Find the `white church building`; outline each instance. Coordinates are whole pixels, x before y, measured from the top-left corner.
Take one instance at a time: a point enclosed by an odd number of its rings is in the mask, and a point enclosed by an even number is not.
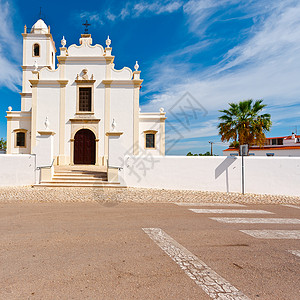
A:
[[[40,18],[30,30],[24,27],[23,40],[23,77],[21,97],[21,111],[13,111],[10,106],[7,112],[7,154],[37,154],[40,150],[38,144],[48,138],[52,140],[52,152],[54,165],[64,166],[81,164],[86,165],[107,166],[115,164],[117,156],[147,154],[158,156],[165,156],[165,123],[166,117],[163,109],[156,113],[141,113],[139,106],[140,89],[143,81],[140,77],[139,67],[137,61],[134,67],[134,71],[127,67],[120,70],[115,70],[111,44],[111,39],[107,38],[105,48],[98,44],[93,45],[92,38],[89,33],[81,34],[78,45],[71,45],[66,48],[66,40],[62,38],[58,56],[56,56],[56,47],[50,32],[50,27]],[[56,58],[58,63],[56,68]]]
[[[7,154],[0,154],[0,186],[77,187],[107,188],[122,187],[229,192],[240,193],[242,184],[241,157],[231,156],[196,157],[165,155],[165,130],[166,114],[161,107],[160,112],[147,113],[141,112],[139,106],[140,88],[142,83],[138,63],[134,67],[134,71],[126,67],[120,70],[115,70],[110,38],[107,38],[105,48],[98,44],[93,45],[91,35],[86,32],[79,38],[79,44],[66,47],[67,41],[62,38],[58,56],[49,27],[40,18],[31,29],[24,28],[23,39],[23,79],[21,97],[21,111],[14,111],[9,107],[7,113]],[[300,157],[261,157],[256,156],[245,158],[245,193],[251,193],[299,196],[300,192],[299,177]],[[272,145],[281,144],[278,138]]]

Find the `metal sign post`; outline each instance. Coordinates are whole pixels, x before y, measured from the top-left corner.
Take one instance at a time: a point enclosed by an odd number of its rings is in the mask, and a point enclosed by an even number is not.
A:
[[[240,151],[242,156],[242,194],[245,194],[245,183],[244,166],[244,156],[247,156],[248,154],[248,145],[241,145]]]

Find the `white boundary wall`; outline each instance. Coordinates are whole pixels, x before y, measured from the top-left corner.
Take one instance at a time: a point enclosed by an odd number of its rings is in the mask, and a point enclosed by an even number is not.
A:
[[[216,191],[225,192],[241,192],[241,157],[234,157],[218,156],[214,157],[162,156],[129,156],[125,158],[123,174],[125,183],[130,187],[151,188],[181,190]],[[250,193],[300,196],[300,158],[290,157],[245,157],[245,192]]]
[[[35,184],[36,178],[35,156],[26,154],[20,155],[18,154],[16,155],[0,154],[0,186],[22,186]]]

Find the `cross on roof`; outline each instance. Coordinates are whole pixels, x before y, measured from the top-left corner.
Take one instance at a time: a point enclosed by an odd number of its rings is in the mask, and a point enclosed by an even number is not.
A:
[[[88,34],[88,26],[92,25],[91,24],[90,25],[86,19],[86,22],[82,24],[82,25],[86,27],[84,33],[87,34]]]

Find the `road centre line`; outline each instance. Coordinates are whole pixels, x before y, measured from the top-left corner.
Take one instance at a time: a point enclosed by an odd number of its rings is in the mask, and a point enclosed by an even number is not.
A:
[[[223,223],[227,223],[246,224],[300,224],[300,219],[295,219],[275,218],[230,218],[222,217],[224,218],[212,217],[210,219]]]
[[[251,300],[250,299],[218,274],[197,257],[177,242],[160,228],[143,228],[143,231],[175,262],[179,265],[182,270],[207,294],[213,299]]]
[[[239,230],[242,232],[256,238],[265,239],[300,239],[300,230]]]
[[[263,210],[246,210],[228,209],[190,209],[188,210],[192,211],[196,213],[200,213],[223,214],[275,214],[272,212],[265,211]]]

